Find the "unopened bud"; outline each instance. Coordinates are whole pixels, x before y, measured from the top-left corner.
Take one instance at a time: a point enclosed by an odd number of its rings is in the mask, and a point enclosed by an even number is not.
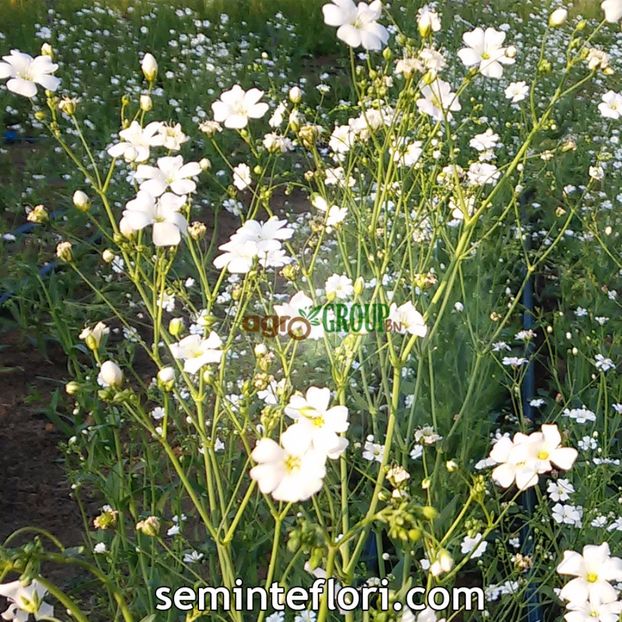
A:
[[[57,257],[62,261],[66,262],[70,262],[73,260],[72,247],[70,242],[65,241],[61,242],[57,245],[56,252]]]
[[[173,337],[178,337],[185,331],[185,326],[183,318],[172,318],[169,323],[169,332]]]
[[[303,95],[302,90],[297,86],[293,86],[289,91],[289,97],[290,101],[294,104],[298,104],[302,101],[302,97]]]
[[[158,70],[158,66],[157,62],[152,54],[148,53],[143,57],[141,65],[142,70],[144,75],[148,82],[152,82],[156,79]]]
[[[559,8],[551,13],[549,17],[549,27],[558,27],[562,25],[566,22],[568,15],[568,11],[563,8]]]
[[[140,100],[140,109],[145,112],[148,112],[152,110],[153,106],[152,98],[148,95],[141,95]]]
[[[144,520],[137,523],[136,530],[140,532],[149,537],[153,537],[157,536],[160,530],[160,520],[154,516],[150,516]]]
[[[82,190],[76,190],[73,195],[73,203],[76,208],[81,211],[86,212],[90,207],[90,200],[88,196]]]

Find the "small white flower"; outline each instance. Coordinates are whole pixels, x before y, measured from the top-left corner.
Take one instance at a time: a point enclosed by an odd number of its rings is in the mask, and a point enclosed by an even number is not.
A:
[[[555,502],[567,501],[575,491],[574,487],[572,485],[568,480],[559,478],[561,479],[548,481],[547,492],[551,500]]]
[[[56,91],[60,83],[59,79],[52,75],[59,66],[52,62],[51,56],[44,55],[34,58],[17,50],[11,50],[11,54],[2,57],[4,62],[0,62],[0,80],[8,78],[7,88],[16,94],[31,98],[37,94],[37,84],[50,91]]]
[[[463,41],[468,47],[462,49],[458,52],[458,56],[467,67],[478,66],[482,75],[493,78],[501,78],[503,73],[503,64],[513,64],[516,60],[507,55],[507,48],[501,46],[505,39],[505,32],[498,31],[493,28],[488,28],[484,31],[481,27],[463,34]]]
[[[242,191],[249,187],[252,181],[250,168],[246,163],[242,163],[233,168],[233,184],[238,190]]]
[[[253,88],[248,91],[244,91],[238,84],[231,89],[221,94],[220,99],[212,104],[212,108],[214,115],[214,119],[218,122],[222,122],[226,128],[235,129],[243,129],[248,125],[249,119],[258,119],[263,117],[268,110],[268,104],[259,101],[262,97],[264,93],[260,89]]]
[[[141,183],[140,188],[157,198],[166,192],[169,188],[174,193],[181,196],[193,193],[196,189],[196,183],[191,179],[201,173],[201,168],[198,162],[191,162],[184,164],[183,156],[168,156],[157,159],[157,167],[140,164],[137,169],[135,176]]]
[[[600,371],[604,373],[613,369],[615,369],[616,366],[610,358],[605,358],[602,354],[598,354],[595,356],[595,360],[594,364],[596,368]]]
[[[445,119],[450,120],[454,117],[451,113],[462,109],[456,94],[451,89],[451,85],[441,79],[437,79],[429,85],[424,85],[421,89],[422,98],[418,99],[416,103],[420,111],[429,115],[437,121],[441,121]]]
[[[388,319],[393,323],[394,329],[401,333],[407,333],[423,337],[427,334],[427,327],[423,317],[415,308],[411,301],[409,301],[398,307],[394,302],[391,305]]]
[[[325,284],[326,296],[339,299],[346,299],[352,296],[354,290],[352,281],[348,276],[334,274],[328,278]]]
[[[511,100],[512,103],[517,103],[524,100],[529,92],[529,88],[524,80],[517,82],[512,82],[505,90],[505,95],[507,99]]]
[[[190,335],[170,347],[173,358],[184,360],[184,371],[191,374],[197,373],[204,365],[212,363],[219,363],[222,356],[222,342],[219,336],[215,332],[211,332],[207,339],[203,339],[201,335]]]
[[[622,94],[616,93],[614,91],[610,90],[602,96],[602,103],[600,103],[598,107],[600,112],[603,117],[618,120],[622,115]]]
[[[337,37],[353,48],[362,47],[367,50],[376,51],[381,50],[388,40],[389,34],[386,28],[377,22],[381,15],[382,5],[380,0],[374,0],[368,4],[361,1],[356,6],[352,0],[334,0],[322,7],[325,23],[330,26],[337,27]]]
[[[478,534],[473,537],[465,536],[461,544],[461,552],[466,555],[472,552],[471,556],[472,560],[481,557],[486,550],[488,543],[482,539],[482,534]]]
[[[93,552],[97,554],[102,554],[106,553],[107,549],[106,544],[102,542],[98,542],[94,547]]]
[[[557,566],[557,572],[562,575],[568,575],[575,577],[560,591],[560,597],[572,603],[583,603],[592,598],[598,599],[602,602],[612,602],[616,600],[617,594],[610,581],[622,581],[622,559],[615,557],[611,557],[609,546],[606,542],[600,545],[585,545],[581,554],[573,551],[565,551],[562,562]]]
[[[325,468],[326,454],[322,451],[312,448],[309,437],[302,434],[293,426],[281,435],[281,445],[270,439],[264,438],[258,441],[251,455],[252,459],[257,463],[250,471],[251,478],[256,481],[262,493],[271,494],[274,499],[289,502],[305,501],[321,489],[326,470]]]

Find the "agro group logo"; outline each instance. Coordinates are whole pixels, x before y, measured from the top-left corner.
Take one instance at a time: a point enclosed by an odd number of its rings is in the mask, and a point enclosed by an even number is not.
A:
[[[246,332],[259,333],[265,337],[274,337],[286,334],[293,339],[300,340],[308,338],[314,326],[322,326],[325,333],[361,333],[364,329],[366,333],[373,332],[388,332],[398,330],[402,328],[388,319],[390,313],[388,305],[381,303],[352,304],[336,303],[328,303],[306,309],[299,309],[297,316],[261,315],[246,315],[242,322],[242,327]]]

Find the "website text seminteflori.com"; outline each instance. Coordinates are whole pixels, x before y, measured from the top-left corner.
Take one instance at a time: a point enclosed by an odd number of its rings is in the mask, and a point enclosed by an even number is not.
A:
[[[435,611],[484,610],[485,604],[484,590],[476,587],[458,587],[449,589],[438,586],[428,589],[420,586],[411,588],[399,602],[392,598],[387,579],[383,579],[376,585],[366,585],[359,587],[342,586],[333,579],[318,578],[308,587],[293,586],[286,589],[274,581],[268,588],[257,586],[244,586],[241,580],[237,579],[233,588],[219,587],[194,587],[186,586],[174,588],[162,586],[155,589],[156,611],[167,611],[174,608],[180,611],[234,611],[238,612],[277,611],[318,611],[325,598],[327,610],[343,612],[378,610],[400,612],[406,607],[416,613],[430,608]]]

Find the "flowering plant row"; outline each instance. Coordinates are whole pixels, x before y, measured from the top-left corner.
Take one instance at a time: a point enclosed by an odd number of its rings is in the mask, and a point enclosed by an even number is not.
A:
[[[141,57],[144,91],[122,102],[120,130],[101,151],[84,137],[79,99],[62,94],[61,69],[48,45],[36,59],[16,49],[2,59],[0,75],[9,90],[32,101],[35,119],[46,127],[84,179],[73,195],[73,205],[100,235],[102,266],[112,267],[112,277],[85,270],[89,255],[78,239],[62,239],[56,249],[58,260],[91,290],[100,311],[73,340],[75,376],[67,385],[78,433],[67,442],[66,457],[76,498],[94,490],[102,500],[101,511],[89,520],[89,551],[78,556],[51,537],[19,549],[1,548],[0,574],[19,573],[21,578],[0,587],[10,604],[3,618],[21,620],[65,609],[77,620],[88,620],[79,596],[67,595],[42,572],[41,563],[78,564],[107,588],[97,612],[130,622],[153,615],[155,586],[213,585],[303,585],[315,577],[336,580],[341,589],[389,581],[391,607],[375,601],[370,612],[331,611],[324,591],[317,609],[302,612],[256,611],[257,621],[359,619],[383,621],[518,620],[536,599],[550,620],[614,622],[621,613],[622,560],[607,542],[620,523],[601,508],[618,487],[617,435],[622,414],[615,334],[591,345],[582,355],[584,385],[562,379],[552,338],[564,330],[565,315],[542,315],[533,327],[522,326],[522,296],[554,257],[564,258],[572,227],[583,226],[601,255],[621,270],[620,259],[602,238],[599,221],[585,209],[606,173],[605,156],[580,169],[581,189],[563,186],[563,206],[554,219],[533,228],[523,215],[526,197],[545,166],[575,152],[578,139],[554,138],[560,108],[609,76],[609,56],[594,43],[608,25],[622,20],[622,2],[604,0],[604,20],[594,28],[560,8],[549,14],[537,58],[524,60],[506,28],[474,27],[462,31],[462,47],[453,55],[440,46],[441,15],[431,6],[421,8],[413,34],[391,25],[380,1],[334,0],[323,7],[324,21],[349,48],[353,99],[323,116],[306,104],[303,88],[268,93],[252,85],[229,84],[211,103],[211,117],[198,123],[199,141],[181,123],[160,121],[153,97],[161,67],[150,52]],[[411,587],[480,586],[486,595],[485,610],[455,609],[424,599],[419,608],[402,604]],[[321,307],[337,329],[312,321],[303,340],[291,328],[269,335],[244,329],[247,316],[308,317]],[[223,188],[237,222],[230,236],[218,233],[213,216],[197,207],[200,194]],[[393,331],[370,330],[341,323],[336,309],[385,308]],[[593,111],[614,124],[622,114],[622,94],[602,88]],[[528,391],[530,373],[547,352],[552,400]],[[506,109],[506,125],[481,114],[481,92]],[[246,620],[242,611],[194,611],[184,619]],[[41,206],[31,219],[45,221],[48,212]],[[170,609],[161,619],[178,620],[181,614]],[[568,503],[581,493],[584,505]]]

